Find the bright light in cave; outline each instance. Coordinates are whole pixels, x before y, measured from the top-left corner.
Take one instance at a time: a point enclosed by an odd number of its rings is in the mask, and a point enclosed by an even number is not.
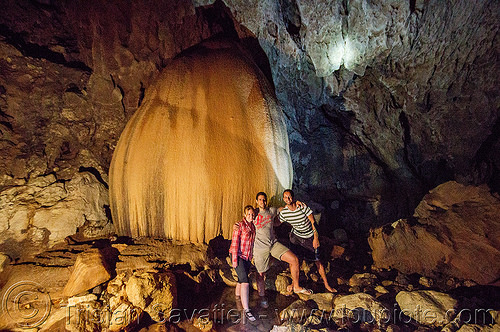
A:
[[[338,70],[343,63],[346,69],[353,70],[356,65],[356,60],[360,51],[354,46],[355,43],[346,36],[343,40],[339,40],[331,44],[328,53],[328,58],[331,64],[333,71]]]
[[[338,41],[331,44],[330,43],[330,48],[327,54],[330,62],[334,71],[339,69],[343,61],[344,53],[344,43],[342,40],[338,40]]]
[[[359,53],[354,44],[350,39],[350,38],[346,36],[344,40],[344,51],[343,60],[344,66],[346,69],[353,70],[356,64],[356,60],[357,56]]]

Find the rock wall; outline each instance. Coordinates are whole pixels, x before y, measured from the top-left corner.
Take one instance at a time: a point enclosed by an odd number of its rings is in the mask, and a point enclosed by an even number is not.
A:
[[[141,103],[153,79],[167,61],[187,48],[218,34],[248,42],[262,69],[273,81],[277,97],[285,112],[294,172],[294,186],[303,200],[313,199],[324,205],[323,220],[362,229],[410,215],[426,191],[452,178],[464,183],[488,183],[495,191],[500,189],[500,142],[498,75],[498,32],[499,1],[373,1],[363,0],[341,1],[258,0],[246,1],[157,1],[111,2],[7,0],[3,2],[0,22],[0,191],[17,186],[19,181],[54,174],[58,181],[70,180],[83,168],[97,174],[107,183],[107,173],[116,142],[126,123]]]
[[[500,197],[496,195],[491,195],[487,186],[465,186],[452,181],[443,184],[430,191],[416,208],[413,220],[403,219],[388,225],[372,229],[368,240],[371,248],[375,268],[393,268],[408,274],[414,273],[441,278],[450,277],[472,280],[480,284],[486,284],[498,282],[500,275],[500,263],[497,258],[500,254]]]
[[[82,226],[86,218],[91,222],[95,222],[94,213],[98,210],[100,223],[95,227],[103,227],[110,222],[110,216],[104,212],[108,204],[107,194],[108,172],[113,151],[124,126],[140,104],[152,79],[170,58],[205,39],[224,31],[223,13],[195,8],[187,1],[99,2],[4,1],[0,18],[0,180],[1,210],[0,227],[4,243],[15,243],[27,237],[29,241],[52,243],[76,232],[77,227]],[[26,192],[37,194],[41,191],[54,193],[53,202],[62,199],[64,207],[75,213],[64,212],[64,218],[31,197],[24,200],[20,193]],[[88,171],[95,175],[76,199],[68,199],[65,185],[79,180],[81,172]],[[40,236],[24,232],[32,224],[26,210],[36,217],[36,224],[50,225]],[[42,187],[30,184],[46,180],[49,175],[51,180]],[[103,184],[103,192],[91,188]]]
[[[425,192],[446,180],[455,179],[468,183],[488,182],[498,191],[499,111],[498,77],[488,73],[498,71],[498,25],[499,3],[495,1],[372,1],[360,0],[339,2],[287,0],[247,1],[243,2],[226,0],[236,20],[254,33],[269,58],[278,98],[283,105],[287,115],[291,150],[295,174],[294,185],[306,195],[323,203],[339,221],[351,225],[384,223],[387,219],[396,220],[398,216],[410,215]]]

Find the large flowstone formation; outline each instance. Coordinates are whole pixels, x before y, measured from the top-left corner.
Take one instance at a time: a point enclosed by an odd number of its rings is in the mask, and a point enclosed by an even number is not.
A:
[[[113,217],[117,232],[122,235],[163,237],[196,242],[205,242],[220,234],[228,237],[235,221],[241,217],[244,205],[252,203],[257,192],[266,191],[270,197],[279,195],[283,189],[292,186],[292,168],[284,119],[270,86],[258,68],[237,47],[212,43],[174,59],[163,71],[155,83],[148,89],[143,103],[128,123],[120,138],[114,154],[110,169],[110,198]]]

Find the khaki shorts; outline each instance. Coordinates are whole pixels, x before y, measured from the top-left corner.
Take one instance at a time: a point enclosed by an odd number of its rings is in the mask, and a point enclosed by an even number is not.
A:
[[[272,246],[270,250],[254,250],[253,257],[254,255],[254,261],[256,268],[259,273],[264,273],[269,269],[270,261],[270,254],[277,259],[281,260],[281,256],[289,250],[287,247],[276,241]]]

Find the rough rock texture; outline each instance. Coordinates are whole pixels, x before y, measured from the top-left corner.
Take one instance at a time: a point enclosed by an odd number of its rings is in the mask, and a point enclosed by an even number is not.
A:
[[[177,292],[175,276],[169,271],[162,273],[136,273],[127,281],[126,288],[127,299],[135,306],[140,308],[148,313],[155,322],[160,322],[165,318],[169,318],[173,308],[176,308],[177,302]]]
[[[92,250],[78,255],[71,275],[65,287],[63,292],[65,296],[73,296],[82,292],[90,289],[109,280],[114,272],[110,270],[109,265],[101,253],[97,250]]]
[[[451,321],[455,316],[457,312],[457,301],[447,294],[434,291],[424,290],[426,291],[420,291],[408,292],[404,291],[397,293],[396,300],[403,313],[421,324],[436,327],[445,325]]]
[[[471,279],[480,284],[487,284],[498,280],[500,276],[500,221],[500,198],[496,195],[492,195],[486,186],[466,186],[453,182],[448,182],[437,187],[429,192],[415,210],[415,220],[400,220],[390,225],[372,229],[368,240],[371,248],[375,267],[380,268],[395,268],[406,273],[419,273],[423,275],[440,277],[449,276],[457,277],[461,279]]]
[[[32,251],[37,247],[62,241],[65,237],[79,232],[81,236],[88,239],[105,236],[115,231],[108,218],[109,210],[109,200],[107,188],[91,173],[87,172],[75,173],[71,180],[66,181],[57,179],[54,174],[34,178],[28,181],[20,180],[16,185],[4,190],[0,191],[0,249],[14,258],[18,258],[22,250]],[[25,246],[18,246],[15,242],[24,242]]]
[[[18,185],[19,181],[53,173],[58,180],[69,180],[81,169],[91,169],[106,182],[108,168],[116,142],[127,121],[141,103],[154,77],[167,62],[182,51],[218,33],[243,39],[251,44],[253,53],[266,52],[259,64],[273,81],[277,97],[285,109],[295,176],[294,183],[305,199],[309,197],[327,206],[322,218],[329,223],[340,222],[352,229],[363,228],[409,215],[425,192],[443,182],[453,179],[468,183],[488,182],[497,192],[500,187],[499,75],[498,38],[500,3],[494,0],[476,1],[402,1],[311,1],[291,0],[157,1],[111,2],[6,0],[2,2],[0,21],[0,188]]]
[[[329,202],[340,198],[342,203],[336,211],[344,222],[365,223],[378,222],[410,213],[424,192],[447,179],[459,178],[465,181],[487,181],[498,176],[498,126],[499,103],[498,76],[489,74],[498,70],[498,27],[499,2],[493,1],[473,2],[413,1],[376,1],[360,0],[344,2],[314,1],[247,1],[225,0],[236,20],[254,33],[269,59],[278,98],[282,102],[289,121],[289,135],[296,185],[316,199]]]
[[[358,322],[365,322],[372,323],[376,322],[378,324],[390,322],[391,316],[391,311],[384,305],[368,294],[364,293],[357,293],[351,295],[339,296],[334,299],[333,317],[338,318],[344,318],[342,317],[353,319]]]

